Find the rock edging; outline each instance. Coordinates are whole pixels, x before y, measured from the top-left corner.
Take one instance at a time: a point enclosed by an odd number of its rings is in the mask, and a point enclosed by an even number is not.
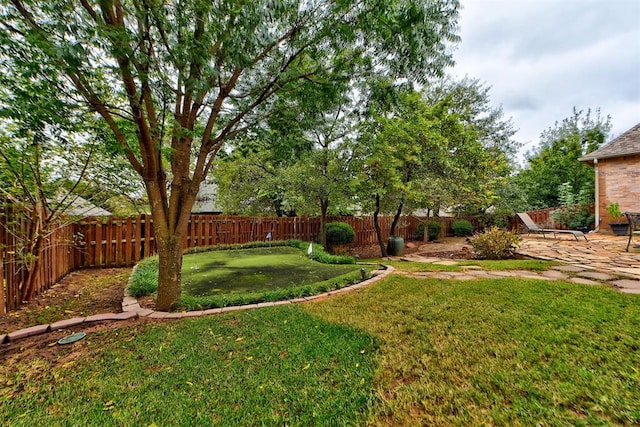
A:
[[[109,321],[117,321],[141,318],[158,319],[179,319],[197,317],[268,307],[292,304],[324,299],[334,295],[351,292],[379,281],[396,270],[390,266],[385,266],[384,270],[372,270],[372,277],[359,283],[336,290],[308,297],[304,297],[288,300],[227,307],[187,312],[165,312],[142,308],[135,297],[128,294],[129,282],[125,288],[121,313],[107,313],[97,314],[85,317],[76,317],[43,325],[37,325],[0,335],[0,344],[10,343],[22,339],[86,323]]]

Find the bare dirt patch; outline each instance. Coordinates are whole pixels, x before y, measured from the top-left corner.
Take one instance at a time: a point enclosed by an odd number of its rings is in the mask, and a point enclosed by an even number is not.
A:
[[[0,317],[0,333],[6,333],[41,324],[47,324],[74,317],[84,317],[95,314],[112,312],[113,313],[122,312],[121,307],[124,290],[132,268],[108,268],[106,269],[91,269],[72,272],[51,288],[32,301],[23,305],[19,310]]]
[[[418,254],[425,257],[432,257],[454,259],[467,259],[471,258],[471,247],[467,237],[448,237],[432,242],[406,242],[402,255]],[[373,259],[381,257],[379,246],[376,244],[360,247],[351,248],[350,254],[360,259]]]

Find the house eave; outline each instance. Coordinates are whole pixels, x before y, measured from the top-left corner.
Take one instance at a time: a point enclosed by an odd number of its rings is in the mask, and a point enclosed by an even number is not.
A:
[[[628,153],[619,153],[607,155],[589,156],[591,155],[584,156],[578,160],[582,162],[587,162],[592,164],[597,161],[601,160],[617,158],[629,156],[640,156],[640,152],[630,152]]]

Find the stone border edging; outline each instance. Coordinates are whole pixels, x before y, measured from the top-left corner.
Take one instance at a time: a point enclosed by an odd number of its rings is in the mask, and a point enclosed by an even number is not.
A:
[[[384,264],[385,270],[373,270],[371,278],[353,285],[309,297],[304,297],[287,300],[218,308],[187,312],[164,312],[141,308],[136,298],[128,293],[128,282],[125,288],[121,313],[105,313],[92,315],[85,317],[76,317],[55,322],[51,324],[38,325],[22,329],[9,333],[0,335],[0,344],[5,344],[21,339],[87,323],[106,321],[116,321],[141,318],[158,319],[179,319],[196,317],[275,306],[292,304],[324,299],[334,295],[351,292],[380,281],[396,270],[392,267]],[[137,264],[131,272],[136,270]]]

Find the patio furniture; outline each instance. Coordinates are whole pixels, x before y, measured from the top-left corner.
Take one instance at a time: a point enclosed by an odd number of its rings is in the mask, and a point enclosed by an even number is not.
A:
[[[633,235],[640,233],[640,213],[634,212],[625,212],[624,214],[627,218],[629,224],[628,229],[628,237],[629,235],[628,243],[626,249],[627,253],[631,244]],[[633,247],[640,247],[639,244]]]
[[[576,240],[579,240],[579,237],[584,237],[585,240],[588,241],[587,237],[582,231],[574,230],[548,229],[544,229],[537,225],[527,213],[517,213],[517,215],[524,224],[528,230],[528,234],[532,233],[542,233],[544,238],[546,238],[545,233],[552,233],[556,239],[556,234],[572,234]]]

